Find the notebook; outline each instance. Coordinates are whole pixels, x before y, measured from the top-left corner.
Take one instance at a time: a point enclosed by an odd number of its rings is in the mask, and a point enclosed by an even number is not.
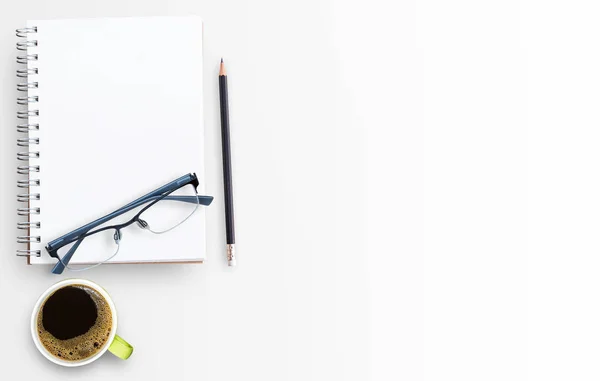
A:
[[[26,256],[31,264],[54,264],[57,260],[50,257],[44,248],[48,242],[111,212],[163,185],[188,173],[196,173],[200,183],[198,194],[204,194],[204,152],[202,78],[203,23],[199,17],[183,17],[113,18],[99,19],[46,20],[29,21],[26,28],[18,30],[19,91],[18,162],[19,181],[18,212],[20,216],[17,255]],[[110,261],[115,263],[168,262],[201,262],[205,257],[205,207],[201,207],[188,221],[167,234],[140,236],[125,229],[119,254]],[[70,263],[85,263],[85,256],[78,253]]]

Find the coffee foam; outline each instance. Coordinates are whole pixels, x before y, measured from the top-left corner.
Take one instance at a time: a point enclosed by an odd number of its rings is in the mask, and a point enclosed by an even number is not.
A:
[[[88,286],[75,284],[64,287],[72,287],[79,288],[87,292],[95,303],[97,310],[97,318],[95,323],[85,334],[66,340],[62,340],[58,339],[44,329],[43,322],[43,310],[46,300],[39,309],[37,320],[37,324],[38,336],[42,344],[48,352],[59,359],[70,361],[77,361],[86,359],[93,356],[104,348],[110,336],[112,328],[112,314],[110,306],[104,297],[95,290]],[[50,298],[53,294],[46,299]]]

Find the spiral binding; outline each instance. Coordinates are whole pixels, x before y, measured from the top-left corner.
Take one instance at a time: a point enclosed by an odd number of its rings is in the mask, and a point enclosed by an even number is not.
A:
[[[21,124],[17,125],[17,131],[23,133],[28,133],[29,131],[38,130],[39,130],[39,124],[33,124],[27,123],[25,124]]]
[[[16,60],[18,64],[27,66],[16,71],[17,77],[26,80],[17,84],[17,91],[26,92],[26,96],[17,97],[17,104],[26,108],[17,112],[17,118],[25,121],[17,125],[17,132],[22,135],[17,140],[17,147],[28,147],[40,145],[40,138],[30,135],[39,129],[39,110],[32,107],[39,102],[39,97],[36,93],[39,85],[35,78],[39,73],[39,68],[34,67],[39,58],[35,51],[38,45],[38,41],[34,39],[28,39],[30,35],[37,33],[37,27],[28,27],[15,30],[17,37],[25,38],[25,41],[19,41],[16,45],[17,50],[26,52],[22,55],[18,55]],[[28,248],[17,250],[16,256],[41,256],[41,250],[32,250],[30,246],[33,243],[41,243],[41,236],[32,234],[32,229],[40,229],[41,225],[39,221],[32,221],[32,215],[41,215],[41,208],[33,204],[40,199],[40,192],[33,193],[32,188],[40,186],[40,179],[32,178],[32,174],[40,172],[40,166],[32,162],[40,158],[40,150],[29,149],[17,152],[17,160],[28,163],[17,166],[17,173],[26,177],[17,181],[17,188],[25,189],[27,193],[17,193],[17,202],[24,206],[17,208],[17,215],[22,216],[27,216],[28,221],[20,221],[16,224],[18,229],[27,231],[26,235],[17,235],[17,243],[26,244]]]
[[[38,172],[40,171],[40,167],[38,166],[18,166],[17,169],[17,173],[20,174],[27,175],[32,172]]]
[[[38,193],[33,194],[29,193],[25,193],[27,194],[18,194],[17,197],[17,201],[20,202],[27,202],[31,200],[40,200],[40,194]]]
[[[17,208],[17,211],[18,215],[25,216],[35,214],[35,215],[39,215],[40,213],[40,208],[34,207],[36,208]]]
[[[36,54],[29,54],[27,55],[23,55],[17,56],[17,63],[20,64],[28,64],[28,61],[37,61],[38,59],[38,55]]]

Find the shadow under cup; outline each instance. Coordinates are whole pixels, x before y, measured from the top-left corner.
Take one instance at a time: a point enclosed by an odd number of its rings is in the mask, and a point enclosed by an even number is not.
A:
[[[109,349],[120,358],[127,359],[134,349],[125,341],[116,335],[117,325],[117,314],[113,301],[105,290],[93,282],[81,279],[70,279],[58,283],[52,286],[43,293],[38,300],[33,310],[31,320],[31,334],[37,348],[47,359],[59,365],[70,367],[86,365],[98,359]]]

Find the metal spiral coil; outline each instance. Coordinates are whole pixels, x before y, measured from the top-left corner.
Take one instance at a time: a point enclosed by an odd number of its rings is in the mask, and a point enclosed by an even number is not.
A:
[[[36,172],[40,172],[40,166],[34,165],[36,166],[18,166],[17,169],[17,173],[19,174],[28,175],[29,173]]]
[[[18,222],[17,224],[17,228],[22,230],[39,229],[40,229],[41,225],[41,223],[39,222]]]
[[[23,147],[23,146],[38,145],[39,143],[39,138],[21,138],[17,139],[17,145]]]
[[[36,207],[34,208],[17,208],[17,214],[21,216],[25,216],[34,214],[39,215],[40,213],[40,208]]]
[[[18,97],[17,100],[17,104],[22,105],[27,105],[30,103],[35,103],[39,102],[39,97],[37,96],[29,96],[27,97]]]
[[[38,152],[33,152],[30,151],[26,152],[18,152],[17,155],[17,159],[23,161],[28,161],[31,159],[39,159],[40,155],[40,153]]]
[[[36,47],[38,42],[37,40],[29,40],[31,41],[17,42],[17,49],[21,51],[26,51],[30,48],[32,47]]]
[[[40,186],[40,180],[38,179],[29,179],[25,180],[18,180],[17,182],[17,186],[20,188],[28,188],[36,186]]]
[[[28,64],[28,61],[37,61],[38,59],[38,55],[36,54],[29,54],[27,55],[21,55],[17,56],[17,63],[20,64]]]
[[[26,78],[30,75],[38,74],[38,68],[32,68],[30,69],[21,69],[17,70],[17,77],[22,78]]]
[[[24,193],[26,194],[18,194],[17,197],[17,201],[20,202],[27,202],[27,203],[32,200],[39,201],[40,199],[40,194],[38,193],[33,194],[29,193]]]
[[[24,83],[18,83],[17,86],[17,90],[20,91],[28,92],[31,89],[37,89],[38,87],[38,82],[28,82]]]
[[[26,38],[28,33],[37,33],[37,27],[29,27],[27,28],[21,28],[16,30],[16,33],[17,37]]]
[[[39,84],[36,79],[39,74],[39,69],[36,65],[39,59],[37,52],[38,41],[34,39],[28,39],[29,35],[37,33],[38,28],[34,26],[15,30],[17,36],[26,40],[17,42],[16,49],[25,53],[17,56],[17,63],[26,66],[15,71],[17,77],[23,79],[23,82],[17,84],[17,91],[26,93],[26,95],[17,97],[17,104],[25,107],[17,112],[17,118],[25,121],[17,125],[17,132],[23,135],[16,142],[18,147],[27,147],[40,144],[39,137],[30,135],[39,130],[39,108],[33,108],[35,104],[40,103],[38,94]],[[17,152],[17,160],[25,163],[17,167],[17,173],[25,178],[17,180],[17,187],[28,193],[17,193],[17,202],[24,206],[17,207],[18,216],[27,216],[27,221],[17,221],[17,228],[26,231],[26,234],[17,236],[17,243],[27,245],[26,249],[17,250],[16,256],[32,257],[30,256],[41,257],[41,250],[32,248],[31,245],[41,243],[41,236],[32,234],[33,229],[40,229],[41,225],[39,221],[32,221],[32,215],[41,215],[41,210],[37,203],[41,197],[39,192],[31,193],[32,187],[40,187],[40,179],[32,178],[32,174],[40,173],[40,166],[35,161],[40,158],[40,150],[27,150]]]
[[[17,243],[31,243],[33,242],[37,243],[41,242],[41,237],[37,236],[17,236]]]
[[[32,257],[30,256],[40,257],[41,255],[41,251],[39,250],[24,250],[18,249],[16,255],[22,257]]]
[[[34,124],[27,123],[25,124],[21,124],[17,125],[17,131],[21,133],[27,133],[30,131],[31,131],[39,130],[39,124],[34,123]]]
[[[17,112],[17,117],[20,119],[29,119],[30,117],[39,116],[39,110],[21,110]]]

